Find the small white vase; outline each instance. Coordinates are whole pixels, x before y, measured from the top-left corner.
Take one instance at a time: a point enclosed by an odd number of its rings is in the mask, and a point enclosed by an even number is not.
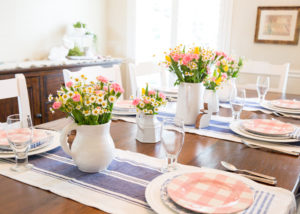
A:
[[[204,99],[208,106],[208,112],[212,113],[216,113],[219,112],[219,100],[217,92],[216,92],[212,90],[206,89],[205,92],[205,96],[204,96],[205,98]]]
[[[202,83],[180,83],[178,91],[178,96],[176,108],[176,118],[181,119],[183,120],[185,125],[191,125],[195,124],[196,120],[197,117],[200,111],[203,107],[203,102],[204,88]]]
[[[219,100],[222,102],[228,102],[230,99],[230,95],[232,90],[235,89],[236,86],[235,81],[237,79],[234,78],[227,80],[225,82],[224,81],[218,90],[217,92],[218,94]]]
[[[81,171],[85,172],[94,173],[106,169],[113,159],[114,157],[114,152],[115,148],[114,143],[110,134],[110,122],[105,124],[97,125],[80,125],[80,126],[73,122],[64,128],[61,134],[60,141],[62,147],[65,153],[71,156],[75,163]],[[76,136],[74,140],[70,150],[67,140],[67,134],[72,130],[76,130]]]
[[[136,139],[141,142],[144,143],[155,143],[160,141],[161,133],[161,123],[157,120],[157,116],[155,115],[146,115],[142,113],[140,114],[138,114],[136,118],[137,126],[137,132]]]

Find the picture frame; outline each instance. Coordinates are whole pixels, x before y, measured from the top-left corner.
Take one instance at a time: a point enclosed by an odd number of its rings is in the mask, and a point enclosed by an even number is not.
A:
[[[257,15],[255,31],[255,36],[254,41],[258,43],[263,43],[284,44],[297,45],[299,40],[300,20],[300,6],[293,6],[289,7],[258,7],[257,11]]]

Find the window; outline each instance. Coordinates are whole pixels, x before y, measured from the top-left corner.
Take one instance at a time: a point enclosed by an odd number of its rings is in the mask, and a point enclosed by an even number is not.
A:
[[[223,32],[221,32],[223,23],[223,17],[226,12],[222,0],[212,0],[210,1],[200,0],[136,0],[136,12],[135,27],[136,31],[135,36],[135,57],[137,61],[142,61],[153,60],[152,56],[155,54],[159,57],[165,51],[181,43],[187,45],[197,44],[217,49],[222,49]]]

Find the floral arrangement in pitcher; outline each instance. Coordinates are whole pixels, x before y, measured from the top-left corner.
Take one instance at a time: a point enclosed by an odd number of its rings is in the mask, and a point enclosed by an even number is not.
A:
[[[168,67],[170,71],[176,73],[177,79],[174,85],[178,85],[182,82],[193,83],[202,83],[207,76],[210,65],[214,62],[216,58],[215,53],[213,50],[200,47],[192,47],[186,51],[185,46],[180,45],[170,50],[169,54],[165,52],[165,61],[161,62]]]
[[[81,75],[80,78],[71,78],[71,81],[66,83],[66,86],[62,86],[57,92],[58,97],[54,97],[50,94],[48,98],[49,101],[55,101],[50,109],[53,114],[55,110],[59,110],[63,112],[67,113],[68,116],[72,117],[77,124],[82,125],[93,125],[104,124],[110,121],[111,117],[111,113],[114,104],[124,91],[120,85],[116,83],[110,83],[106,77],[100,76],[97,77],[95,82],[93,81],[87,83],[87,78],[83,75]]]
[[[238,62],[233,58],[232,57],[228,57],[224,52],[217,52],[219,51],[215,52],[216,58],[213,68],[214,68],[213,72],[210,72],[210,67],[208,70],[208,76],[205,78],[204,83],[205,88],[211,90],[216,91],[218,88],[223,82],[232,78],[236,78],[239,72],[239,71],[243,64],[243,62],[242,58],[239,58]]]
[[[142,88],[142,96],[139,98],[135,98],[132,103],[132,105],[136,106],[136,109],[138,113],[143,112],[144,114],[151,115],[157,114],[159,110],[159,107],[166,105],[167,101],[166,100],[166,96],[162,93],[157,91],[151,90],[148,89],[148,85],[147,83],[146,88]]]

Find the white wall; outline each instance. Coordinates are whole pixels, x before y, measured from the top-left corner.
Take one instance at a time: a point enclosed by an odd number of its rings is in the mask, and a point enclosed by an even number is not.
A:
[[[98,38],[98,49],[100,54],[105,54],[106,48],[106,0],[0,0],[0,61],[18,61],[26,59],[34,60],[46,58],[51,47],[62,44],[62,37],[64,34],[67,25],[80,21],[87,24],[90,30],[97,34]]]
[[[257,9],[258,6],[300,6],[300,0],[234,0],[233,5],[232,30],[231,33],[231,49],[234,54],[243,56],[247,59],[262,61],[267,61],[274,64],[282,64],[287,62],[291,62],[291,77],[289,77],[287,92],[290,93],[300,93],[300,75],[296,73],[300,72],[300,42],[296,45],[284,45],[272,44],[254,43],[254,38],[256,21]],[[294,80],[295,76],[298,76],[299,79]]]

